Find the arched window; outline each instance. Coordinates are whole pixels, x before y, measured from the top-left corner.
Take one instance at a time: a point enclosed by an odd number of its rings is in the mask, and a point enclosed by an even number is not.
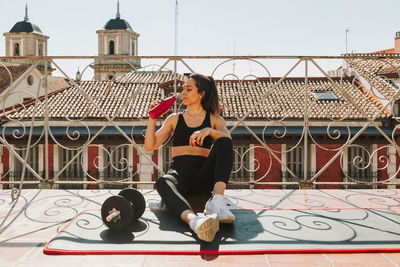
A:
[[[14,56],[20,56],[20,52],[19,43],[15,43],[14,46]]]
[[[43,54],[43,47],[41,43],[40,43],[38,48],[38,52],[39,56],[42,56]]]
[[[110,41],[109,44],[109,55],[114,55],[115,53],[114,45],[114,41]]]

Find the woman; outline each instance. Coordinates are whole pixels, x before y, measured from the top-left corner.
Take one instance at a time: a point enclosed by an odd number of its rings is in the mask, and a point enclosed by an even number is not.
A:
[[[210,243],[219,229],[219,223],[234,223],[235,217],[227,207],[223,195],[232,169],[233,155],[231,136],[222,117],[218,115],[219,111],[219,105],[217,89],[213,78],[193,73],[184,84],[182,93],[183,103],[187,108],[183,113],[174,113],[168,116],[159,130],[155,133],[156,119],[149,118],[144,147],[146,151],[152,151],[158,148],[173,132],[172,141],[172,161],[169,171],[157,180],[156,185],[157,190],[168,209],[174,213],[187,223],[200,239]],[[191,193],[208,193],[212,190],[212,197],[206,204],[204,216],[198,216],[192,209],[184,196]],[[151,108],[157,104],[153,103]],[[213,141],[213,147],[210,149]]]

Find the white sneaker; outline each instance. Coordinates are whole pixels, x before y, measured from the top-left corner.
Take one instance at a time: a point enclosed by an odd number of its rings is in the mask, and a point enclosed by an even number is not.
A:
[[[235,222],[235,217],[232,212],[231,212],[227,206],[223,195],[217,194],[211,198],[206,202],[204,213],[207,214],[217,213],[218,214],[219,222],[222,223],[231,223],[231,224]]]
[[[218,215],[216,214],[212,214],[210,215],[198,216],[194,217],[189,221],[189,225],[192,230],[197,234],[198,238],[206,242],[211,242],[213,241],[216,234],[219,230],[219,224]]]

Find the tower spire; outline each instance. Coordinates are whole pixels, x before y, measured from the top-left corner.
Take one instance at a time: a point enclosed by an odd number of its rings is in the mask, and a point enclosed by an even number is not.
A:
[[[25,10],[25,14],[24,21],[28,21],[29,20],[28,17],[28,8],[26,3]]]
[[[119,19],[120,17],[120,13],[119,9],[120,11],[119,4],[119,0],[117,2],[117,11],[116,18]]]

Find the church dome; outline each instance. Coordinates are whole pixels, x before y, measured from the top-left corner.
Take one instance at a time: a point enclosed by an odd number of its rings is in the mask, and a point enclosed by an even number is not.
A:
[[[33,32],[42,33],[42,32],[38,26],[29,21],[28,14],[28,8],[26,4],[25,9],[25,16],[23,21],[20,21],[15,24],[10,31],[10,33],[21,33],[23,32],[28,33]]]
[[[111,19],[105,24],[104,29],[107,30],[129,30],[133,31],[129,23],[125,20],[120,18],[119,5],[119,0],[117,3],[117,12],[116,17],[115,19]]]
[[[111,19],[105,24],[104,29],[107,30],[132,30],[132,29],[129,23],[125,20],[118,17],[114,19]]]
[[[12,28],[10,31],[10,33],[14,33],[27,32],[27,33],[34,32],[42,33],[42,32],[39,27],[35,24],[34,24],[29,21],[25,20],[23,21],[17,22]]]

